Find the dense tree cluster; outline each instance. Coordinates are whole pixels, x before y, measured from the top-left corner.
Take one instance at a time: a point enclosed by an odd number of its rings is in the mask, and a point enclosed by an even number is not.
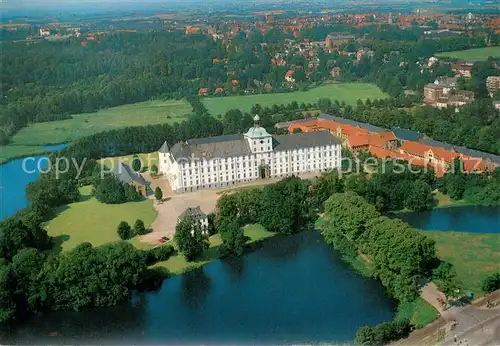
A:
[[[397,320],[380,324],[375,326],[361,326],[356,333],[355,339],[356,345],[386,345],[393,341],[398,340],[408,335],[411,330],[411,326],[408,320],[405,319],[401,320]]]
[[[131,185],[121,182],[115,175],[111,174],[107,174],[102,178],[98,177],[94,179],[93,188],[93,194],[100,202],[108,204],[119,204],[127,202],[136,201],[140,198],[139,194]]]
[[[30,122],[49,121],[66,118],[71,114],[94,111],[98,109],[147,100],[161,95],[178,99],[186,95],[195,94],[202,83],[213,79],[212,83],[225,82],[227,78],[223,65],[214,67],[210,58],[225,55],[219,44],[202,36],[185,37],[182,33],[148,33],[131,35],[116,33],[99,37],[99,44],[92,43],[85,47],[81,46],[79,40],[70,40],[63,42],[42,42],[36,45],[4,44],[2,51],[2,60],[4,67],[0,76],[2,92],[6,97],[2,100],[3,106],[0,110],[0,126],[6,134],[10,134]]]
[[[374,206],[358,195],[353,192],[349,192],[333,194],[325,204],[325,225],[321,231],[326,241],[331,244],[346,256],[356,256],[360,253],[367,256],[372,264],[373,274],[377,277],[392,296],[400,301],[412,301],[418,297],[419,289],[418,280],[427,273],[436,257],[434,242],[412,228],[402,220],[381,216]]]
[[[377,160],[377,167],[369,166],[369,169],[373,170],[369,177],[362,169],[360,173],[347,174],[342,176],[336,171],[324,174],[317,179],[313,185],[315,205],[321,209],[324,203],[332,194],[347,191],[353,191],[363,197],[380,211],[391,211],[406,209],[419,211],[431,209],[433,202],[432,192],[435,178],[432,170],[425,171],[424,169],[418,167],[414,167],[403,161],[400,162]]]
[[[498,167],[493,173],[481,174],[466,174],[463,168],[464,163],[461,159],[457,158],[446,173],[438,180],[437,184],[441,192],[449,195],[452,199],[457,200],[463,199],[474,204],[489,206],[500,206],[500,170]]]
[[[147,253],[136,249],[130,244],[122,242],[95,247],[88,243],[82,243],[72,250],[56,255],[48,255],[34,248],[24,248],[20,250],[9,260],[0,261],[0,322],[6,322],[27,317],[33,312],[45,310],[79,310],[85,308],[110,306],[129,297],[138,284],[142,281],[147,270]]]

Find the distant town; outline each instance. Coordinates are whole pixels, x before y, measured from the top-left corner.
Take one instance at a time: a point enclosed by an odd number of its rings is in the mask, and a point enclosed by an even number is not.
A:
[[[0,195],[0,344],[236,344],[489,345],[500,344],[500,20],[497,2],[491,0],[406,2],[397,0],[281,1],[128,0],[86,1],[53,0],[49,2],[3,0],[5,7],[0,24]]]

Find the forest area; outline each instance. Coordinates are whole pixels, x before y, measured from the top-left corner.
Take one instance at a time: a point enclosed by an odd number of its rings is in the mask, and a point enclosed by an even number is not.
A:
[[[484,46],[484,41],[462,37],[452,37],[439,40],[414,39],[418,32],[391,28],[380,30],[369,27],[355,34],[367,35],[363,43],[351,42],[342,48],[351,52],[362,47],[373,49],[376,55],[357,62],[352,57],[339,55],[337,51],[330,54],[321,49],[317,52],[318,65],[308,69],[308,61],[302,56],[293,52],[284,55],[287,66],[272,65],[270,61],[273,56],[285,53],[284,40],[291,37],[274,28],[263,35],[256,30],[238,33],[226,48],[221,41],[215,41],[202,34],[184,36],[182,32],[118,33],[106,34],[84,46],[76,39],[59,42],[45,42],[29,45],[4,42],[1,55],[4,68],[0,73],[2,99],[0,103],[0,144],[6,144],[19,129],[31,123],[68,119],[73,114],[94,112],[100,109],[159,98],[174,99],[197,95],[199,88],[205,87],[211,90],[223,86],[226,95],[269,92],[262,87],[267,83],[272,86],[272,92],[283,92],[295,90],[306,90],[330,78],[330,68],[338,65],[343,71],[340,81],[360,81],[374,83],[393,97],[401,96],[405,89],[417,90],[421,94],[423,86],[440,75],[451,75],[450,65],[440,65],[431,71],[421,73],[419,67],[410,63],[440,51],[465,49]],[[486,97],[484,82],[486,76],[498,74],[491,61],[476,63],[472,85],[468,85],[481,97]],[[301,35],[324,39],[328,28],[320,26],[312,30],[303,29]],[[291,68],[295,69],[297,82],[293,88],[284,85],[283,76]],[[224,59],[228,62],[214,62],[213,58]],[[298,73],[309,69],[307,75]],[[232,83],[233,79],[237,81],[237,88]]]

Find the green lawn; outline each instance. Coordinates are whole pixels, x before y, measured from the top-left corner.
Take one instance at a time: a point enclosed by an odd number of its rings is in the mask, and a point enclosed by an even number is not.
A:
[[[453,58],[467,60],[480,61],[484,61],[488,59],[488,57],[500,57],[500,46],[496,46],[492,47],[489,47],[472,49],[459,51],[445,52],[437,53],[436,56],[444,58]]]
[[[172,274],[180,274],[188,270],[199,267],[216,260],[221,257],[219,250],[222,241],[219,234],[210,237],[210,248],[204,252],[198,261],[189,263],[184,258],[183,254],[178,254],[173,256],[166,261],[157,263],[152,267],[164,267]],[[266,231],[261,225],[249,225],[244,228],[245,235],[250,238],[246,244],[251,244],[273,236],[276,234],[274,233]]]
[[[35,155],[39,155],[43,154],[47,152],[47,150],[40,147],[41,146],[10,145],[5,146],[0,146],[0,164],[4,163],[12,158],[30,156]]]
[[[436,241],[436,247],[440,258],[453,264],[456,270],[458,278],[463,284],[464,290],[470,290],[477,295],[482,295],[483,293],[480,288],[480,282],[489,274],[500,270],[500,234],[482,234],[458,232],[446,232],[424,231],[426,236]]]
[[[79,188],[82,195],[81,201],[70,204],[62,209],[58,215],[47,224],[46,229],[49,235],[54,237],[56,241],[56,249],[59,249],[59,243],[62,250],[68,250],[83,242],[89,242],[96,246],[111,242],[120,240],[116,232],[116,228],[120,221],[126,221],[132,225],[138,218],[144,221],[146,227],[150,227],[156,217],[157,213],[153,206],[153,201],[149,199],[138,202],[132,202],[115,205],[103,204],[91,196],[91,186]],[[130,241],[136,246],[137,240]]]
[[[347,104],[354,105],[358,99],[364,100],[368,98],[372,99],[378,99],[388,97],[378,87],[372,84],[364,83],[340,83],[324,85],[304,92],[300,91],[286,93],[264,94],[241,96],[217,97],[205,98],[202,101],[211,115],[215,116],[224,113],[229,110],[236,108],[248,113],[254,104],[259,104],[262,106],[271,106],[274,104],[288,104],[293,101],[308,103],[314,103],[320,98],[329,98],[333,100],[343,101]]]
[[[397,309],[398,310],[396,315],[395,320],[405,318],[409,319],[411,324],[412,324],[417,328],[421,328],[428,324],[437,319],[438,315],[438,311],[434,307],[428,303],[423,299],[419,297],[415,301],[411,302],[400,303]]]
[[[94,113],[88,113],[73,115],[71,119],[49,122],[31,124],[14,135],[10,143],[6,146],[0,146],[0,163],[14,157],[40,153],[44,151],[38,145],[49,144],[66,143],[85,136],[108,130],[122,127],[177,122],[184,120],[191,111],[190,103],[184,100],[150,101],[121,106],[100,110]]]

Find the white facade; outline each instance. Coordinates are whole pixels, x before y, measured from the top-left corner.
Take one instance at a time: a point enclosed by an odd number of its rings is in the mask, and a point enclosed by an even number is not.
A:
[[[220,155],[213,157],[198,152],[190,157],[179,157],[179,149],[195,145],[187,143],[178,144],[170,150],[166,144],[159,149],[160,171],[167,179],[173,191],[180,193],[209,188],[223,187],[261,179],[285,177],[310,172],[322,172],[338,168],[341,163],[341,141],[327,132],[318,132],[294,134],[283,136],[272,136],[263,128],[256,124],[245,135],[241,135],[239,140],[223,142],[232,150],[234,146],[243,144],[241,152],[233,155]],[[215,136],[213,146],[217,145],[217,138]],[[210,151],[210,143],[205,147]],[[256,123],[260,120],[256,117]]]

